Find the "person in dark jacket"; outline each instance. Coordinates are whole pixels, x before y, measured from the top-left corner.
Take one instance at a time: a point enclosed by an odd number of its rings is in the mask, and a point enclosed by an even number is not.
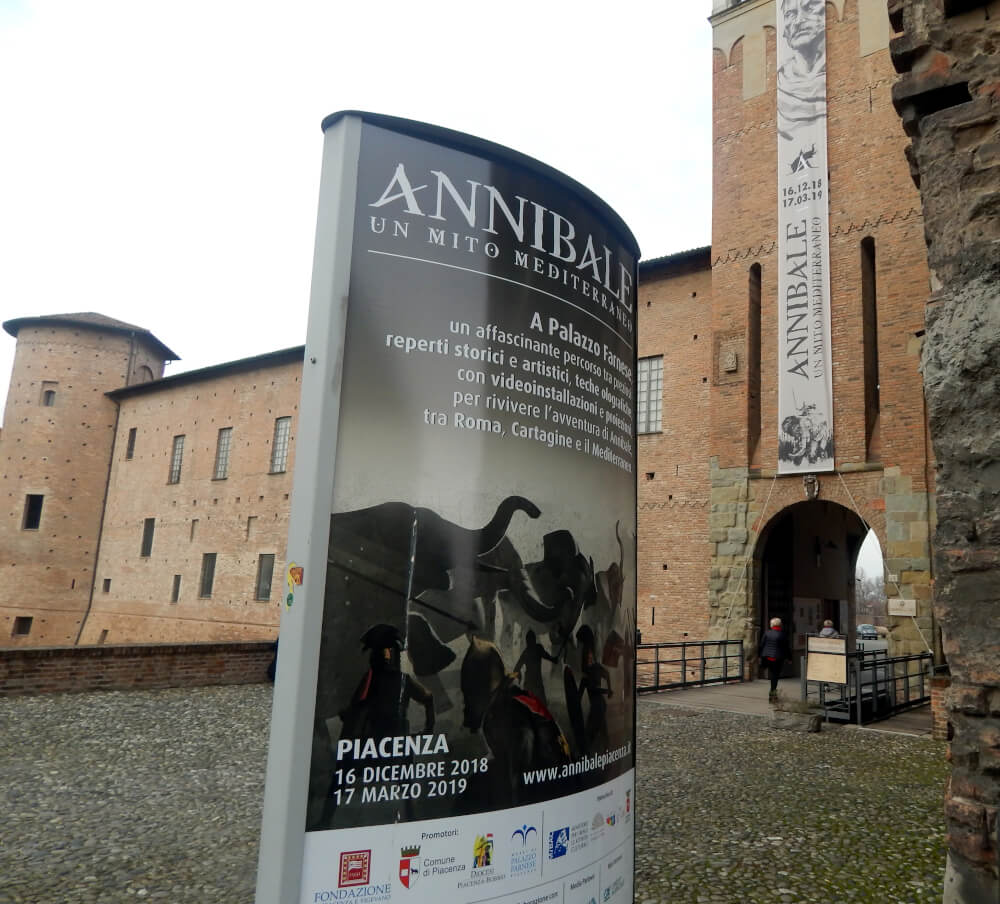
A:
[[[761,661],[767,669],[770,684],[769,701],[777,699],[777,685],[785,661],[791,659],[790,649],[787,634],[783,629],[781,618],[774,617],[770,621],[770,628],[762,635],[759,647],[759,654]]]

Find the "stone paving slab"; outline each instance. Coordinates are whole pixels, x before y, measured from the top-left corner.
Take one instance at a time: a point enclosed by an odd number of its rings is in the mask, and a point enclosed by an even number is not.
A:
[[[0,773],[3,777],[0,826],[0,904],[117,904],[150,900],[182,904],[251,904],[253,896],[271,688],[267,685],[14,698],[0,701]],[[944,864],[942,801],[945,775],[944,744],[919,738],[832,728],[814,736],[773,730],[761,716],[664,706],[643,698],[638,703],[637,850],[636,902],[735,904],[762,902],[926,902],[939,900]]]

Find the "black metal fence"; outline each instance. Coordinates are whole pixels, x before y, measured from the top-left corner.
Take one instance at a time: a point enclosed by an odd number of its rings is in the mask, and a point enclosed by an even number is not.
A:
[[[860,725],[888,718],[902,711],[930,703],[931,678],[933,673],[933,655],[928,652],[903,656],[889,657],[885,650],[869,651],[859,650],[847,655],[847,685],[810,681],[803,677],[801,699],[816,703],[821,707],[825,719],[855,722]],[[806,675],[805,661],[801,674]]]
[[[636,689],[638,693],[648,693],[667,689],[744,681],[744,653],[742,640],[721,640],[717,641],[694,641],[642,644],[637,645],[636,660]]]

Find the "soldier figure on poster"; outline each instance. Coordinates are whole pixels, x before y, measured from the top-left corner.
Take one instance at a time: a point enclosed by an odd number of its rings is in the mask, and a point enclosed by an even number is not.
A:
[[[567,530],[550,532],[543,539],[544,560],[525,564],[505,531],[518,509],[537,519],[542,512],[524,497],[510,497],[501,504],[489,530],[468,531],[428,510],[392,503],[332,517],[326,613],[320,668],[334,690],[345,687],[355,652],[345,620],[355,606],[377,621],[363,632],[359,647],[369,660],[345,705],[326,695],[318,699],[311,787],[323,794],[310,800],[310,830],[378,822],[391,810],[394,821],[442,813],[444,800],[410,796],[381,807],[364,790],[351,795],[342,777],[358,766],[348,740],[394,738],[408,734],[410,704],[424,708],[424,735],[443,731],[451,755],[474,761],[486,753],[486,769],[476,769],[450,802],[450,812],[472,812],[486,800],[499,808],[547,798],[557,791],[587,786],[577,776],[526,785],[525,774],[567,766],[578,756],[598,754],[621,743],[632,729],[624,698],[614,704],[615,739],[608,733],[612,677],[597,655],[599,631],[612,664],[625,670],[621,636],[630,634],[618,596],[626,576],[620,526],[614,528],[621,558],[598,575]],[[556,655],[546,651],[537,634],[546,630]],[[522,652],[512,671],[508,664],[519,647],[517,636],[523,636]],[[388,764],[414,764],[412,756],[385,760]],[[457,696],[462,702],[460,725],[451,701]],[[543,676],[542,661],[553,664],[548,680]],[[425,523],[435,543],[422,541]],[[377,550],[377,563],[365,558]],[[591,780],[607,778],[602,769]],[[580,704],[587,698],[586,719]],[[434,695],[426,684],[441,688]]]

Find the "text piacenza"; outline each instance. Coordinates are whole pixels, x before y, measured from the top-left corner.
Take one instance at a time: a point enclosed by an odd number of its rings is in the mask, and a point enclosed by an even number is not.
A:
[[[394,758],[406,756],[429,756],[449,752],[446,734],[422,734],[418,735],[390,736],[379,739],[339,739],[337,746],[337,760],[349,757],[355,760],[378,758]]]

